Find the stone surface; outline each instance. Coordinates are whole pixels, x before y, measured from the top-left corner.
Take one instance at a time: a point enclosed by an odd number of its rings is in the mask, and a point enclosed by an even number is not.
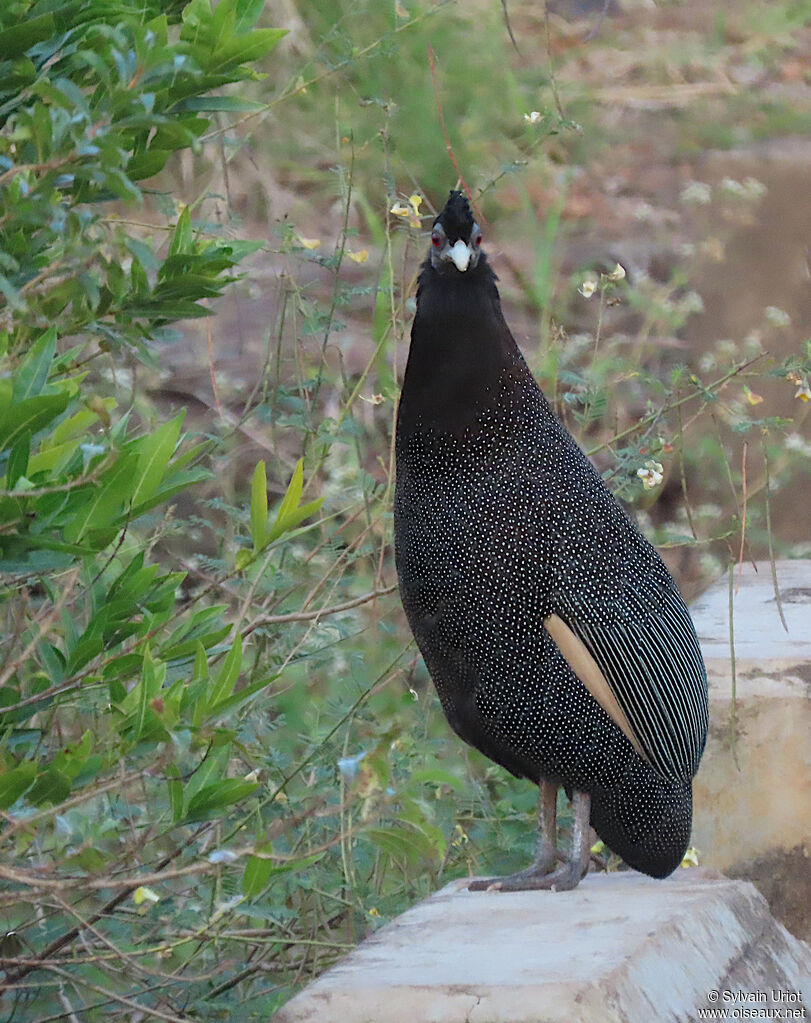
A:
[[[733,602],[736,679],[735,717],[733,722],[728,579],[718,581],[691,608],[707,665],[710,699],[710,731],[707,748],[694,784],[693,841],[702,864],[754,881],[769,900],[773,912],[800,937],[811,937],[811,668],[811,560],[777,562],[778,587],[789,632],[780,623],[769,563],[745,564]]]
[[[758,1007],[811,1007],[811,951],[773,919],[764,900],[751,884],[723,879],[701,870],[683,870],[664,882],[633,873],[590,875],[572,892],[470,893],[455,881],[380,930],[293,999],[274,1018],[274,1023],[514,1023],[693,1023],[699,1010],[723,1004],[751,1004],[748,996],[769,998],[772,991],[784,992],[787,1002],[758,1002]]]

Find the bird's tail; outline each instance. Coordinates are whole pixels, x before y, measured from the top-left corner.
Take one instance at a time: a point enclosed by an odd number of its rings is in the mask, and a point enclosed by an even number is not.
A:
[[[592,792],[591,824],[606,846],[621,857],[632,868],[656,878],[665,878],[679,866],[689,845],[692,820],[692,780],[670,780],[661,777],[646,763],[635,756],[626,769],[627,775],[609,789],[600,787]]]

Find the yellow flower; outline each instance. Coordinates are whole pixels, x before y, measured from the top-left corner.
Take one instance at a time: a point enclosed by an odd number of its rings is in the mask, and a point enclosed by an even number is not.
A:
[[[694,867],[699,865],[698,855],[699,851],[694,847],[690,846],[686,851],[680,866],[684,868]]]
[[[369,257],[369,252],[367,249],[363,249],[356,252],[347,251],[347,255],[349,259],[358,264],[367,262]]]
[[[146,903],[153,904],[160,901],[160,896],[150,888],[145,886],[140,886],[135,889],[132,897],[135,905],[140,906]]]
[[[297,240],[302,247],[308,250],[313,250],[321,245],[321,239],[308,238],[298,235]]]
[[[763,400],[762,396],[750,390],[748,386],[744,384],[744,392],[747,402],[752,406],[760,404]]]
[[[408,198],[408,204],[398,200],[390,209],[390,213],[396,216],[408,219],[409,226],[418,230],[421,225],[421,217],[419,212],[423,199],[419,194],[415,193]]]
[[[369,916],[374,917],[380,917],[379,911],[376,907],[372,907],[368,910]]]
[[[795,398],[799,399],[805,402],[811,401],[811,387],[809,387],[809,380],[804,378],[799,381],[799,385],[795,393]]]

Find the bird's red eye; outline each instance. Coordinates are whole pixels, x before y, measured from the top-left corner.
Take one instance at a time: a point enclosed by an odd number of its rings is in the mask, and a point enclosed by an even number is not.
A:
[[[481,245],[482,241],[482,234],[480,233],[478,234],[477,234],[474,240],[474,245],[475,247],[479,247]]]
[[[439,248],[442,243],[442,239],[439,233],[433,233],[431,237],[432,245]]]

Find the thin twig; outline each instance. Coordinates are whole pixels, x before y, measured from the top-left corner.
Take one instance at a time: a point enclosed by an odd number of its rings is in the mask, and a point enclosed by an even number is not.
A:
[[[67,573],[66,580],[59,598],[48,613],[37,623],[36,633],[19,656],[9,662],[0,674],[0,689],[33,652],[52,626],[72,592],[75,583],[81,569],[76,568]]]
[[[566,116],[563,110],[557,86],[554,70],[551,48],[550,17],[549,6],[548,0],[545,0],[545,9],[544,13],[545,27],[545,39],[550,85],[555,103],[556,109],[560,118],[565,120]]]
[[[660,419],[666,413],[707,392],[712,393],[719,389],[731,379],[756,362],[765,357],[761,354],[738,365],[710,384],[705,388],[699,389],[671,403],[641,419],[636,423],[586,452],[587,456],[592,456],[622,439],[637,432]]]
[[[517,53],[521,54],[511,26],[506,0],[501,0],[502,8],[506,27],[511,41]]]
[[[7,499],[24,500],[69,491],[93,483],[112,465],[117,461],[117,453],[112,453],[102,460],[92,472],[61,484],[45,487],[22,490],[0,490],[0,499]]]
[[[772,534],[770,506],[770,479],[769,458],[766,438],[768,430],[764,430],[762,436],[762,445],[765,472],[764,491],[766,520],[769,557],[775,600],[779,616],[784,629],[788,634],[789,630],[785,617],[778,582]]]
[[[235,130],[251,120],[268,112],[277,105],[297,95],[308,92],[312,87],[350,65],[355,65],[359,59],[374,51],[387,39],[411,28],[449,4],[452,0],[441,0],[436,5],[425,10],[405,23],[394,28],[391,32],[356,51],[345,59],[331,66],[324,71],[299,84],[288,92],[282,94],[258,109],[246,114],[232,123],[209,132],[200,138],[200,142],[204,143],[219,136]]]
[[[688,493],[684,457],[684,428],[682,412],[682,408],[680,405],[677,410],[678,414],[679,438],[679,465],[681,486],[684,504],[691,532],[694,540],[698,540]]]
[[[136,1013],[173,1023],[188,1023],[190,1017],[185,1015],[181,1017],[161,1010],[144,1005],[135,1000],[92,983],[79,974],[74,974],[52,965],[46,965],[41,968],[72,982],[88,988],[109,999],[136,1011]]]
[[[430,68],[436,104],[447,151],[453,166],[456,171],[459,180],[472,205],[478,221],[483,223],[483,218],[473,198],[472,193],[459,167],[447,129],[437,81],[434,52],[430,41],[428,47]]]
[[[738,564],[738,578],[735,590],[736,595],[741,584],[746,535],[748,494],[747,489],[747,453],[748,445],[744,439],[742,453],[742,512],[740,546]]]
[[[247,636],[257,628],[264,625],[285,623],[299,621],[312,621],[360,606],[381,596],[385,596],[397,589],[397,583],[377,589],[358,597],[327,608],[276,615],[260,615],[249,624],[243,632],[243,636]]]
[[[31,960],[30,964],[7,974],[5,981],[0,982],[0,995],[29,974],[39,969],[43,960],[48,960],[64,947],[72,943],[83,931],[82,926],[77,924],[51,942],[42,953]],[[133,891],[142,883],[138,881],[125,888],[89,917],[87,923],[93,924],[110,913],[128,898]],[[200,827],[185,842],[174,849],[161,860],[158,869],[159,873],[183,852],[187,845],[191,845],[211,824],[205,824]],[[26,879],[19,882],[26,885]],[[59,885],[64,886],[64,881],[60,881]],[[3,868],[3,872],[8,872],[8,868]]]

